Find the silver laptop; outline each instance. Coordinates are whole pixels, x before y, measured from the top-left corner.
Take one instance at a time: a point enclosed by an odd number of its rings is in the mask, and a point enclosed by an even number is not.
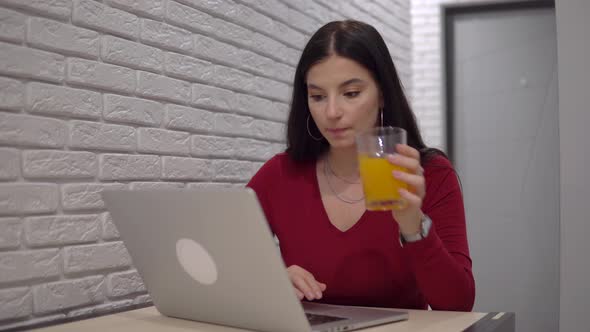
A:
[[[103,191],[103,198],[136,267],[143,280],[156,308],[164,315],[180,318],[261,331],[284,332],[323,331],[346,331],[408,319],[408,313],[375,308],[363,308],[330,305],[298,301],[279,252],[254,191],[245,188],[213,191],[207,190],[107,191]]]

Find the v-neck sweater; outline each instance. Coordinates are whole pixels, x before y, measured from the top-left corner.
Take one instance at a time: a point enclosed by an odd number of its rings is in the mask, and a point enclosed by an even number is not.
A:
[[[366,211],[352,227],[342,232],[330,222],[321,198],[318,182],[315,162],[305,163],[295,163],[285,152],[276,155],[264,164],[248,184],[256,193],[271,229],[278,239],[281,255],[286,266],[297,265],[307,270],[319,281],[328,285],[320,302],[335,304],[415,309],[423,309],[468,311],[472,310],[475,294],[475,285],[471,269],[463,202],[460,184],[451,163],[442,156],[434,156],[423,166],[426,183],[426,193],[421,210],[432,219],[432,226],[426,238],[416,242],[402,244],[399,239],[399,228],[390,211]]]

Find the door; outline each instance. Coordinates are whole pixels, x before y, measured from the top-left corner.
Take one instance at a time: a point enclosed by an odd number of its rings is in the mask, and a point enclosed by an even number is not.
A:
[[[447,46],[450,52],[448,78],[451,85],[449,116],[451,123],[450,141],[453,160],[462,181],[466,210],[468,232],[477,290],[475,311],[515,311],[517,330],[522,332],[557,331],[559,312],[559,152],[555,13],[552,7],[536,8],[529,6],[514,9],[507,6],[470,11],[464,9],[447,17]]]

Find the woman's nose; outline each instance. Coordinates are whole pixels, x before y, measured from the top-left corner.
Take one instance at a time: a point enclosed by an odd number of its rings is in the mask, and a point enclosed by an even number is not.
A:
[[[330,119],[339,118],[342,114],[339,106],[337,102],[334,98],[328,98],[328,102],[326,106],[326,116]]]

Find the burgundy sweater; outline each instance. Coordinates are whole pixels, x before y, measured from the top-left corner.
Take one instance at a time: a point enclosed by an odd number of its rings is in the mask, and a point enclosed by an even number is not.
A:
[[[315,163],[302,164],[294,163],[287,154],[281,153],[266,162],[248,184],[257,194],[273,233],[278,237],[282,256],[286,266],[298,265],[312,273],[317,280],[326,284],[327,288],[319,302],[335,304],[416,309],[425,309],[429,304],[433,310],[471,311],[474,302],[475,290],[467,239],[464,208],[460,186],[451,164],[446,158],[439,156],[433,158],[425,165],[426,193],[421,210],[432,219],[433,225],[427,238],[417,242],[401,245],[399,239],[399,229],[390,212],[366,211],[355,225],[345,232],[340,231],[329,221],[321,199],[317,178]]]

